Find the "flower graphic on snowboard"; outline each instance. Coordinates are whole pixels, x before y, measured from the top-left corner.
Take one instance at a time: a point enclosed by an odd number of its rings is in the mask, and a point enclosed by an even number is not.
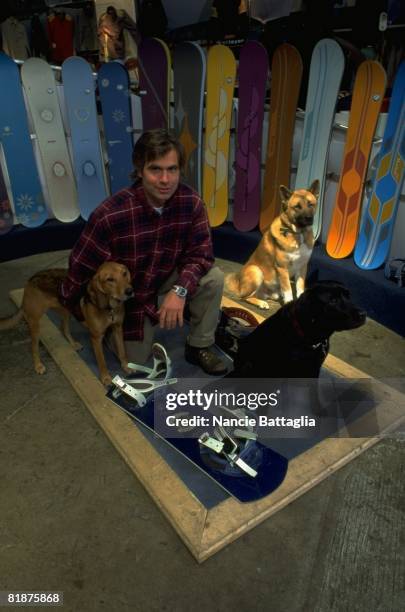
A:
[[[34,204],[34,201],[32,197],[28,194],[21,194],[17,199],[17,207],[23,211],[25,212],[29,212],[32,208]]]
[[[124,121],[125,119],[125,113],[120,109],[115,109],[112,114],[113,121],[116,123],[120,123]]]

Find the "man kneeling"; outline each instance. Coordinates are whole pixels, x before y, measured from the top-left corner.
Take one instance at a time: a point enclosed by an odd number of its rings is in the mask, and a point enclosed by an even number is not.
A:
[[[105,200],[94,210],[70,255],[68,275],[61,288],[61,300],[72,310],[79,301],[86,284],[103,261],[111,260],[128,266],[133,283],[134,297],[126,302],[126,314],[124,324],[124,336],[128,359],[139,364],[145,363],[150,356],[156,322],[164,329],[172,329],[183,324],[184,307],[187,299],[190,313],[190,329],[185,348],[185,360],[200,366],[207,374],[218,375],[226,372],[225,364],[212,349],[223,289],[223,273],[213,265],[214,261],[211,233],[204,202],[192,188],[180,182],[180,176],[184,163],[184,153],[181,144],[166,130],[158,129],[145,132],[136,143],[133,154],[134,171],[132,175],[134,183]],[[164,296],[159,308],[157,299],[160,295]]]

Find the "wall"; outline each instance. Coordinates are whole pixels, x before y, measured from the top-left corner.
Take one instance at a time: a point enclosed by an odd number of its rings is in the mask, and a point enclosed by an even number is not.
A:
[[[209,19],[212,0],[162,0],[168,19],[168,27],[171,29],[178,27],[195,23]]]

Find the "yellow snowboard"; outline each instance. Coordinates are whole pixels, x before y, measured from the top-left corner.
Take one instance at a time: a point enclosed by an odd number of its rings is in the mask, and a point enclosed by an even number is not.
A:
[[[207,66],[207,89],[206,110],[203,187],[203,197],[206,204],[210,224],[214,227],[220,225],[226,220],[228,212],[228,166],[231,114],[236,72],[236,60],[231,50],[223,45],[215,45],[208,51]]]

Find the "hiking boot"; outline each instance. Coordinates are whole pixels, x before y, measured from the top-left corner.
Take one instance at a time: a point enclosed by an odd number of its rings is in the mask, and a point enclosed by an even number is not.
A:
[[[186,361],[192,364],[198,365],[206,373],[214,376],[218,376],[226,373],[228,369],[223,361],[214,351],[211,347],[205,347],[203,348],[190,346],[190,345],[186,343],[184,356]]]

